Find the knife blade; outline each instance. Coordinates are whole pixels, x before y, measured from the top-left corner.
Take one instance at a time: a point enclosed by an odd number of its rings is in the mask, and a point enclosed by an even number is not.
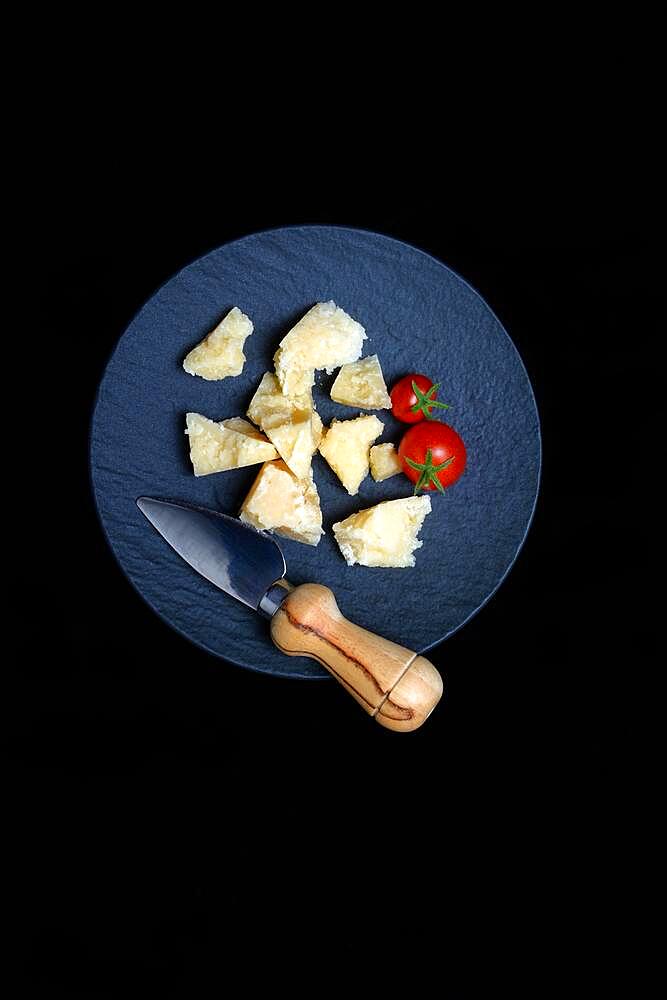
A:
[[[282,551],[273,537],[221,512],[176,502],[142,496],[136,502],[140,510],[158,532],[189,566],[220,589],[270,620],[271,639],[286,655],[311,657],[320,662],[380,725],[395,731],[413,731],[424,722],[440,699],[443,688],[441,677],[431,662],[411,650],[382,638],[348,621],[341,613],[332,592],[324,586],[310,583],[294,587],[285,580],[286,566]]]
[[[279,546],[270,535],[225,514],[204,508],[141,496],[136,502],[140,510],[175,551],[197,572],[216,586],[252,609],[259,611],[264,597],[287,572],[284,557]],[[262,613],[269,614],[262,608]]]

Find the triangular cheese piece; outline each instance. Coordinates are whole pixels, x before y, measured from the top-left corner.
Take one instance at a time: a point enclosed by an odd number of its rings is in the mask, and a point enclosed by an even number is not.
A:
[[[424,496],[414,496],[408,498],[382,502],[370,508],[364,509],[333,525],[333,531],[340,550],[349,566],[357,564],[372,567],[411,567],[415,565],[414,552],[424,544],[417,537],[426,516],[431,510],[431,498]]]
[[[331,399],[341,404],[369,409],[391,409],[392,405],[377,355],[372,355],[343,366],[333,384],[330,393]]]
[[[267,428],[266,432],[267,436],[293,474],[299,478],[308,477],[311,466],[311,459],[314,452],[312,426],[312,417],[308,414],[300,421],[281,425],[276,427]]]
[[[260,463],[277,458],[277,452],[273,445],[253,427],[241,418],[232,418],[228,421],[216,422],[194,412],[186,413],[186,433],[189,438],[190,454],[195,476],[201,476]]]
[[[212,331],[195,347],[187,355],[183,362],[184,371],[192,375],[197,375],[207,380],[219,380],[227,377],[240,375],[246,358],[243,352],[244,342],[253,331],[253,325],[249,318],[234,306],[217,327]]]
[[[336,474],[349,494],[354,495],[358,492],[359,486],[369,471],[369,454],[370,446],[383,431],[383,423],[375,415],[361,415],[357,418],[343,421],[333,420],[331,425],[319,447],[320,452]]]
[[[314,546],[318,544],[322,533],[322,516],[317,488],[312,478],[299,479],[292,474],[284,462],[279,460],[263,465],[241,507],[240,519],[260,530],[271,530],[293,540]]]

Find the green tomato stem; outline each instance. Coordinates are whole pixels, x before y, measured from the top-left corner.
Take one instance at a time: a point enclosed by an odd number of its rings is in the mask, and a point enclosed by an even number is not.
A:
[[[405,457],[406,463],[414,470],[421,473],[415,485],[414,494],[416,494],[431,482],[440,492],[444,494],[445,490],[439,479],[438,473],[448,467],[454,460],[456,456],[452,456],[438,465],[434,465],[432,459],[432,452],[429,448],[426,453],[424,463],[419,463],[409,458]]]
[[[431,420],[435,419],[430,412],[432,408],[437,408],[446,409],[450,408],[449,404],[446,404],[432,398],[433,395],[442,383],[437,383],[431,386],[429,390],[425,393],[421,391],[413,379],[410,385],[418,401],[409,409],[413,413],[421,411],[426,419]]]

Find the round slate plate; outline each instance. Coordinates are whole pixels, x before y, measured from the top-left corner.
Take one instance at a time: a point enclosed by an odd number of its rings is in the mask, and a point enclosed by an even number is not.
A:
[[[191,409],[217,420],[243,414],[283,335],[315,302],[332,299],[366,327],[365,355],[378,353],[387,384],[416,369],[443,383],[438,396],[453,407],[442,413],[467,442],[468,464],[464,477],[443,496],[431,493],[433,510],[423,525],[415,570],[347,567],[331,534],[332,523],[382,500],[411,496],[412,485],[401,475],[376,485],[369,475],[356,497],[349,497],[321,455],[312,462],[327,531],[316,548],[279,538],[292,584],[314,581],[332,588],[344,614],[362,626],[422,653],[454,632],[480,608],[504,579],[525,537],[536,501],[541,455],[539,424],[533,393],[521,359],[497,317],[464,280],[426,253],[385,236],[346,228],[307,226],[256,233],[215,250],[174,275],[142,308],[119,341],[103,376],[94,410],[91,437],[92,482],[100,518],[110,546],[133,585],[162,619],[206,650],[248,669],[300,678],[328,677],[314,660],[285,657],[272,645],[265,621],[203,579],[172,551],[136,508],[135,498],[146,495],[188,502],[235,514],[258,470],[257,466],[195,479],[189,460],[184,414]],[[235,304],[251,317],[256,331],[245,343],[246,362],[242,376],[211,383],[184,373],[181,360]],[[360,411],[333,403],[328,395],[334,376],[319,372],[313,393],[323,422],[357,416]],[[386,411],[376,411],[386,426],[381,440],[398,443],[404,428]]]

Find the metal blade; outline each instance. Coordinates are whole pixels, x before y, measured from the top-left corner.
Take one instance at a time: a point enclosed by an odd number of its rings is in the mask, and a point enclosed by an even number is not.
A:
[[[214,511],[141,496],[137,501],[137,506],[174,550],[200,574],[222,590],[256,611],[270,586],[285,575],[286,567],[281,549],[271,537],[227,515]]]

